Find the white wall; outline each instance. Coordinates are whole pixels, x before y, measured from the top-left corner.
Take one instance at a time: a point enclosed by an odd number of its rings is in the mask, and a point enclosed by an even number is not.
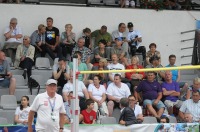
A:
[[[88,27],[92,30],[99,29],[103,25],[107,25],[109,33],[117,29],[119,23],[122,22],[127,23],[131,21],[134,24],[135,28],[140,30],[143,36],[143,43],[148,49],[148,45],[152,42],[154,42],[158,45],[157,49],[161,52],[162,56],[162,64],[165,65],[168,63],[168,58],[169,54],[175,54],[177,57],[177,65],[184,63],[189,63],[191,58],[180,59],[182,55],[192,55],[192,50],[181,51],[180,48],[193,46],[193,41],[185,42],[183,43],[179,42],[183,39],[194,38],[194,32],[182,35],[181,36],[180,32],[195,29],[195,19],[191,16],[193,16],[197,19],[200,19],[200,13],[196,11],[170,11],[166,10],[162,11],[149,10],[131,9],[109,8],[82,7],[58,6],[35,5],[11,4],[0,4],[0,43],[4,41],[3,33],[5,28],[9,24],[10,18],[14,17],[18,18],[18,25],[22,27],[24,35],[30,35],[36,29],[39,24],[46,24],[46,18],[50,16],[54,19],[54,25],[60,29],[60,33],[64,31],[64,24],[70,23],[74,26],[73,31],[79,36],[83,28]]]

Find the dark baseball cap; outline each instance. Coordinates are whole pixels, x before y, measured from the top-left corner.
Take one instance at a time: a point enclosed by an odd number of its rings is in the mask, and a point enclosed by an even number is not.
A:
[[[130,22],[126,25],[129,27],[133,27],[133,23],[131,22]]]

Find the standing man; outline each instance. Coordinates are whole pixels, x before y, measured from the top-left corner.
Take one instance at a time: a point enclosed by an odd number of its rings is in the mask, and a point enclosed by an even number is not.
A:
[[[16,56],[15,61],[15,67],[20,67],[24,69],[24,73],[21,75],[25,78],[23,79],[26,79],[26,72],[28,76],[28,81],[32,73],[32,67],[34,63],[34,61],[35,47],[31,45],[30,44],[30,37],[28,36],[24,36],[23,40],[23,44],[19,45],[17,48]]]
[[[48,53],[50,57],[54,60],[56,57],[54,53],[54,52],[56,53],[58,58],[61,58],[62,56],[62,49],[59,44],[60,37],[59,30],[58,28],[54,27],[53,26],[53,18],[49,17],[48,17],[46,21],[47,21],[46,34],[45,33],[46,48],[45,48],[47,53]]]
[[[107,46],[111,46],[112,37],[110,33],[107,32],[107,26],[103,25],[100,30],[96,30],[91,33],[91,36],[96,38],[95,39],[94,50],[97,46],[98,48],[98,42],[101,40],[105,40],[107,42],[106,45]]]
[[[142,53],[143,58],[144,62],[146,58],[146,50],[145,46],[141,46],[142,41],[142,37],[141,33],[137,30],[134,30],[133,26],[134,27],[132,22],[129,22],[127,25],[129,31],[128,34],[128,41],[130,48],[130,49],[132,56],[136,55],[136,52]]]
[[[65,115],[66,113],[64,105],[62,96],[56,94],[57,86],[57,81],[53,79],[49,79],[46,83],[46,92],[42,93],[37,95],[33,102],[31,106],[31,109],[29,113],[28,124],[28,132],[32,132],[32,124],[35,112],[37,112],[36,131],[39,132],[62,132],[64,128]]]
[[[4,52],[5,50],[6,56],[11,57],[12,61],[13,62],[14,62],[15,56],[15,52],[18,46],[19,45],[21,44],[22,32],[21,28],[18,26],[17,25],[17,19],[15,18],[11,18],[10,23],[10,25],[6,28],[4,33],[5,39],[5,43],[3,48]]]
[[[9,87],[9,93],[10,95],[14,95],[16,86],[16,79],[12,77],[12,73],[10,71],[10,66],[7,60],[6,59],[5,53],[2,51],[0,51],[0,87]]]

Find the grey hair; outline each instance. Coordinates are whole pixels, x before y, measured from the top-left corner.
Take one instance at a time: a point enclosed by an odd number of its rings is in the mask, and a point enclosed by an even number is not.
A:
[[[84,42],[85,44],[85,38],[81,37],[78,39],[78,41],[82,39]]]
[[[14,22],[17,22],[17,18],[12,18],[11,17],[10,22],[16,21]]]

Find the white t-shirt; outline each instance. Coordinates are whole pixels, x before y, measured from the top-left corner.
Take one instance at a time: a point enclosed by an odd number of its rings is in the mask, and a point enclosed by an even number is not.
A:
[[[112,63],[110,64],[106,67],[110,70],[125,70],[125,69],[124,65],[123,65],[119,63],[115,64]],[[119,74],[122,75],[122,73],[118,73],[114,72],[116,73],[111,73],[113,79],[114,77],[115,74]]]
[[[29,110],[30,112],[30,108],[31,107],[27,106],[28,107],[22,110],[20,110],[20,107],[17,107],[15,112],[16,113],[14,114],[19,116],[19,120],[22,121],[28,120]],[[19,124],[20,124],[20,123],[19,122]]]
[[[48,132],[58,132],[60,127],[59,124],[60,117],[59,114],[61,113],[66,114],[66,112],[65,110],[62,96],[56,94],[54,98],[50,98],[47,93],[48,92],[43,92],[45,93],[38,94],[35,98],[31,106],[31,111],[33,111],[37,112],[36,130],[36,131],[40,130]],[[51,117],[52,112],[52,108],[51,105],[53,105],[54,105],[54,101],[55,99],[55,106],[54,106],[53,115],[55,120],[52,120],[52,115]],[[51,104],[50,103],[51,101]]]
[[[16,36],[14,35],[21,34],[22,36],[22,31],[20,27],[16,26],[16,27],[11,34],[11,36]],[[21,43],[21,39],[11,38],[6,41],[7,42],[16,42]],[[8,27],[10,26],[6,27],[4,34],[9,32],[10,31],[10,27]]]
[[[131,94],[130,91],[129,87],[127,85],[123,83],[121,83],[121,87],[120,88],[118,87],[112,82],[113,83],[110,83],[107,89],[106,94],[109,95],[116,97],[114,98],[119,98],[120,99],[125,97],[129,98],[127,97]]]
[[[86,89],[87,91],[86,87],[82,81],[78,81],[78,96],[83,97],[84,97],[84,95],[83,90]],[[68,93],[72,91],[73,91],[74,87],[73,89],[73,82],[72,84],[69,80],[64,86],[62,92],[67,92]]]
[[[141,33],[139,31],[135,30],[133,32],[129,32],[128,35],[128,41],[130,41],[134,39],[135,39],[136,36],[138,36],[138,38],[142,37]],[[141,42],[137,42],[137,45],[135,46],[139,47],[141,44]],[[136,43],[133,42],[131,45],[135,45]]]
[[[135,117],[138,118],[136,117],[140,114],[142,114],[142,110],[141,106],[140,106],[136,104],[134,110]]]
[[[105,92],[106,94],[106,91],[104,85],[100,85],[99,89],[98,89],[93,85],[95,84],[90,84],[88,87],[88,91],[92,93],[93,97],[98,100],[101,100],[102,98],[102,96]]]

